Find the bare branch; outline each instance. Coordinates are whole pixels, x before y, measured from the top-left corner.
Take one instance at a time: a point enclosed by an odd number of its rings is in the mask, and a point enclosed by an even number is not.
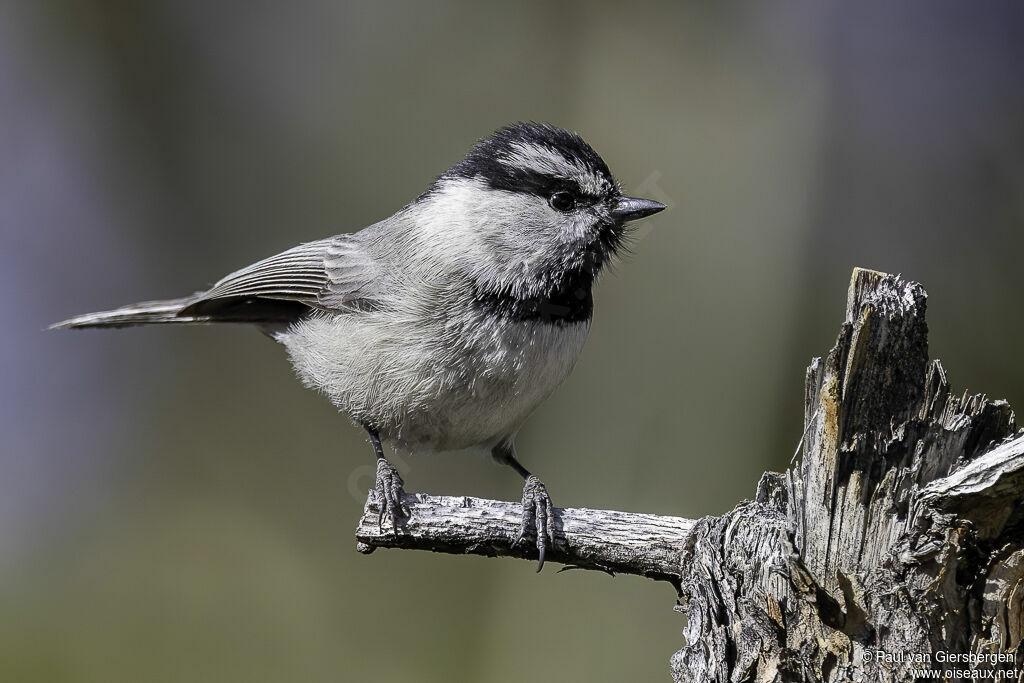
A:
[[[412,513],[395,535],[389,522],[385,522],[383,533],[378,528],[379,510],[375,494],[370,491],[356,533],[360,551],[371,552],[378,547],[428,550],[439,552],[536,559],[537,552],[531,538],[516,546],[511,545],[519,533],[522,509],[520,503],[489,500],[470,497],[431,496],[424,494],[407,494],[404,501]],[[684,518],[581,508],[555,508],[555,545],[547,554],[549,560],[575,567],[635,575],[678,583],[680,568],[680,553],[687,535],[695,522]]]

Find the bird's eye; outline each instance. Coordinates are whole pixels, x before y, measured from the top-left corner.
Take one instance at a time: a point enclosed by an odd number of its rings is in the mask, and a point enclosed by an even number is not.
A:
[[[551,195],[549,202],[553,209],[562,212],[568,212],[574,209],[576,205],[576,199],[572,193],[565,191],[559,191]]]

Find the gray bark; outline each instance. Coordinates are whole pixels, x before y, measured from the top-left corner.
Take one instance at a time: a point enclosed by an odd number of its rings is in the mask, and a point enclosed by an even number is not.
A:
[[[370,552],[377,547],[425,549],[440,552],[518,557],[524,559],[536,558],[537,552],[531,538],[513,547],[520,530],[522,504],[467,497],[430,496],[423,494],[408,494],[403,498],[411,513],[396,535],[388,521],[382,529],[378,526],[379,507],[371,493],[356,533],[359,551]],[[677,583],[681,549],[694,522],[683,518],[580,508],[555,508],[555,542],[545,559],[578,568],[595,569],[613,573],[634,574]]]
[[[697,520],[582,509],[557,509],[554,560],[573,566],[646,576],[675,584],[686,608],[685,644],[670,660],[675,681],[911,681],[917,668],[939,669],[954,677],[996,669],[1020,679],[1024,630],[1024,433],[1017,431],[1010,406],[981,395],[953,394],[940,362],[928,359],[925,292],[920,285],[893,276],[857,268],[851,283],[845,319],[833,350],[808,367],[805,388],[803,458],[791,471],[764,474],[754,497],[724,515]],[[356,535],[362,551],[380,547],[418,548],[449,552],[536,557],[531,544],[512,545],[520,527],[518,503],[407,495],[414,516],[399,534],[378,531],[376,499],[370,494]],[[1013,661],[993,664],[998,655]],[[949,662],[950,655],[970,661]]]

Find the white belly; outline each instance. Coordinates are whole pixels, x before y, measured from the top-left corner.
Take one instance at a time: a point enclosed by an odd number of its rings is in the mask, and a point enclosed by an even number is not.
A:
[[[355,421],[378,428],[382,437],[410,450],[453,450],[478,445],[490,447],[515,432],[526,418],[569,374],[583,347],[589,326],[586,322],[564,325],[503,319],[451,313],[442,321],[414,325],[397,316],[370,312],[319,316],[302,322],[276,337],[286,346],[298,374],[306,385],[320,390]]]

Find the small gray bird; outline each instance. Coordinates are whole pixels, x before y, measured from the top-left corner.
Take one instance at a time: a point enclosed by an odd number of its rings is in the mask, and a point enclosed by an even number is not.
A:
[[[569,374],[583,347],[592,317],[592,284],[622,243],[626,223],[665,209],[656,201],[625,197],[602,158],[578,135],[549,125],[520,123],[501,129],[474,145],[463,160],[442,174],[422,195],[387,219],[356,232],[303,244],[230,274],[205,291],[177,299],[141,303],[109,311],[78,316],[52,326],[62,328],[115,327],[147,324],[252,323],[284,345],[302,383],[321,392],[368,432],[377,460],[376,493],[380,509],[379,526],[388,516],[396,534],[410,510],[403,504],[403,480],[384,455],[382,440],[409,451],[443,451],[482,446],[524,478],[522,525],[516,544],[534,535],[541,569],[554,531],[551,500],[543,483],[517,461],[513,439],[526,418]]]

